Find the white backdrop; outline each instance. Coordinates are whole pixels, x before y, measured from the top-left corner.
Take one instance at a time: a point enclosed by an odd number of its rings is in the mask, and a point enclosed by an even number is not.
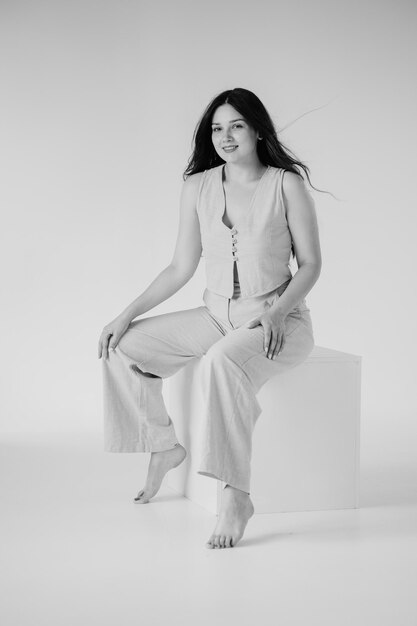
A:
[[[175,246],[182,175],[191,152],[192,131],[209,100],[220,91],[238,86],[253,90],[265,104],[279,129],[300,118],[280,135],[283,141],[311,168],[312,184],[335,195],[313,192],[320,226],[323,264],[321,277],[308,296],[317,344],[363,356],[362,403],[362,451],[399,463],[415,454],[416,426],[415,363],[416,335],[415,245],[416,47],[416,5],[410,1],[302,1],[295,3],[268,1],[179,0],[172,2],[118,0],[26,1],[1,2],[1,204],[2,339],[1,382],[1,427],[3,431],[101,431],[101,363],[97,358],[97,343],[102,327],[130,303],[169,262]],[[148,314],[202,305],[205,272],[202,263],[191,281],[179,293]]]

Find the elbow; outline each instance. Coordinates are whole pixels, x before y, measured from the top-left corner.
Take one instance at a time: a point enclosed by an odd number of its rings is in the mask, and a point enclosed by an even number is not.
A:
[[[309,261],[311,262],[305,262],[299,265],[299,268],[304,267],[308,267],[315,281],[318,279],[321,273],[322,266],[322,262],[320,258],[319,260]]]
[[[316,277],[318,278],[320,276],[322,267],[322,261],[321,259],[315,263],[314,264],[315,271],[316,273]]]
[[[175,276],[175,282],[182,286],[186,284],[192,277],[196,271],[197,267],[191,267],[193,268],[180,266],[171,263],[170,266],[171,270]]]
[[[321,273],[322,265],[321,260],[312,264],[312,270],[315,282],[317,281]]]

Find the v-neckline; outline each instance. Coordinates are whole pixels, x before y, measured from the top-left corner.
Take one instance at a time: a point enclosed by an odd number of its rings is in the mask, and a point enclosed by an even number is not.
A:
[[[221,213],[220,217],[222,225],[230,232],[236,230],[239,223],[234,224],[231,228],[225,224],[223,220],[226,210],[226,196],[224,186],[224,170],[226,163],[219,167],[220,177],[220,184],[222,195],[223,200]],[[266,175],[270,170],[271,166],[267,164],[267,168],[264,172],[260,178],[254,191],[247,211],[244,219],[248,219],[247,218],[253,207],[256,196],[262,182]]]

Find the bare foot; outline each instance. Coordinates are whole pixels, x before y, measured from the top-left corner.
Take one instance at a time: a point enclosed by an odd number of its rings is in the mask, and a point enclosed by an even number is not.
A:
[[[152,452],[148,469],[148,473],[145,486],[138,494],[134,501],[141,504],[148,503],[151,498],[157,493],[164,477],[167,472],[180,464],[185,458],[187,453],[184,447],[177,443],[174,448],[158,452]]]
[[[217,523],[213,533],[207,543],[205,544],[207,548],[225,548],[234,547],[242,537],[248,521],[254,512],[254,507],[249,495],[245,492],[228,485],[223,490],[220,510]]]

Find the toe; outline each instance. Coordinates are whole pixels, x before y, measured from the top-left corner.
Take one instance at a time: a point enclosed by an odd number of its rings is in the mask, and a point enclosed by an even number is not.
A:
[[[144,490],[140,490],[142,491],[139,491],[137,495],[137,496],[133,499],[138,500],[143,496],[144,492]]]
[[[146,491],[141,491],[135,499],[135,503],[142,504],[148,503],[150,498],[149,499],[149,495],[144,492]]]
[[[226,538],[225,547],[228,548],[232,547],[231,542],[232,539],[231,536],[227,536]]]
[[[226,538],[223,534],[221,537],[220,535],[219,541],[220,547],[223,548],[225,547],[225,542]]]

